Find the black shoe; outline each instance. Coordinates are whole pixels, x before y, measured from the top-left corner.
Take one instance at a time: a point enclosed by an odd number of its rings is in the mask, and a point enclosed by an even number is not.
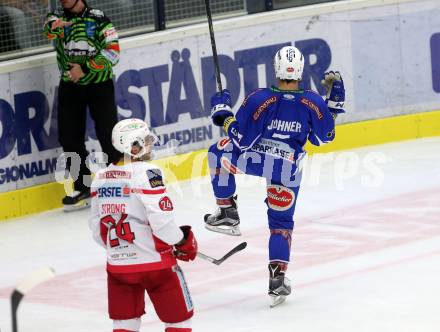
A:
[[[64,206],[64,211],[68,211],[67,212],[71,211],[80,210],[88,207],[90,204],[91,199],[90,190],[78,191],[74,190],[71,194],[65,196],[62,200],[62,202]]]
[[[208,214],[204,216],[205,226],[208,230],[225,234],[237,236],[241,235],[239,227],[240,221],[237,209],[237,196],[229,198],[231,206],[227,207],[218,207],[217,211],[213,214]]]

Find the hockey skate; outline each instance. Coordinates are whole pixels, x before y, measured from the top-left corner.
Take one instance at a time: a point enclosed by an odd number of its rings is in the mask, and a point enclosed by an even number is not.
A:
[[[80,191],[76,191],[76,190],[71,193],[70,194],[65,196],[62,200],[63,206],[64,204],[64,211],[68,212],[80,210],[89,207],[91,200],[90,191],[88,190]]]
[[[281,271],[281,266],[275,263],[271,263],[269,266],[270,277],[269,278],[269,288],[268,295],[270,296],[271,302],[270,307],[272,308],[284,302],[285,302],[287,296],[291,294],[291,288],[290,281],[286,276],[285,278],[285,273]]]
[[[234,236],[240,236],[241,234],[239,227],[240,220],[238,214],[236,201],[238,196],[234,196],[229,199],[231,206],[227,207],[223,207],[219,206],[217,210],[214,214],[206,214],[204,217],[205,224],[205,228],[212,231]]]

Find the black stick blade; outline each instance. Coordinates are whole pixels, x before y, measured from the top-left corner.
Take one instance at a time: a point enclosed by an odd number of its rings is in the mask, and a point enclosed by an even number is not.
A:
[[[247,242],[242,242],[231,250],[220,259],[213,262],[214,264],[219,265],[231,256],[240,251],[246,248],[247,244]]]
[[[246,248],[247,244],[246,242],[242,242],[227,253],[221,258],[220,259],[216,259],[203,253],[199,252],[197,252],[197,256],[214,264],[219,265],[231,256],[240,251]]]

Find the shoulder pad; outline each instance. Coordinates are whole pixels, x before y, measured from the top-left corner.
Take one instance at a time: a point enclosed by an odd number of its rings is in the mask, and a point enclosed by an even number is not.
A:
[[[264,88],[266,89],[258,89],[249,94],[243,102],[242,107],[246,108],[245,114],[246,120],[250,119],[249,116],[250,114],[252,121],[258,121],[263,113],[272,108],[272,106],[276,104],[279,98],[277,93],[275,93],[270,89]],[[235,115],[237,119],[241,118],[243,121],[243,118],[239,115],[244,115],[239,112]]]
[[[151,188],[162,187],[164,186],[164,183],[162,173],[160,169],[156,168],[146,169],[146,174]]]
[[[249,100],[255,101],[256,100],[263,100],[267,95],[268,97],[268,91],[270,94],[270,89],[264,88],[258,88],[247,95],[242,103],[242,106],[246,106]]]
[[[260,118],[261,114],[263,113],[273,105],[277,103],[279,97],[276,95],[269,95],[269,94],[265,96],[265,97],[258,105],[255,111],[252,116],[253,120],[256,121]]]
[[[314,90],[310,90],[308,89],[303,92],[305,93],[303,94],[308,95],[309,98],[313,98],[320,97],[318,98],[323,99],[321,95],[320,95],[316,92]],[[313,96],[315,97],[310,97]]]
[[[321,110],[326,107],[325,101],[323,99],[320,95],[313,91],[309,90],[307,90],[300,98],[300,102],[317,115],[318,119],[322,119],[323,117]]]

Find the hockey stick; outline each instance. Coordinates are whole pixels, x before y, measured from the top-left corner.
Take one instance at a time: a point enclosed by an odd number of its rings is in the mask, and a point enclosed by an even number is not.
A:
[[[210,1],[209,0],[205,0],[205,5],[207,14],[209,30],[210,32],[210,37],[212,49],[213,57],[215,72],[217,83],[218,91],[220,92],[223,90],[222,85],[220,73],[219,63],[216,45],[213,26],[212,21],[212,17],[210,5]]]
[[[247,244],[246,242],[242,242],[227,253],[221,258],[220,259],[216,259],[205,254],[200,252],[197,252],[197,256],[201,258],[202,259],[212,262],[214,264],[219,265],[231,256],[240,251],[246,248]],[[135,240],[132,242],[140,249],[148,252],[149,250]]]
[[[222,263],[231,256],[240,251],[246,248],[247,244],[246,242],[242,242],[227,253],[221,258],[219,259],[215,259],[207,255],[200,252],[197,253],[197,256],[203,259],[211,262],[214,264],[219,265]]]
[[[16,287],[11,295],[11,302],[12,324],[12,332],[18,332],[17,315],[17,310],[20,303],[24,296],[33,288],[39,284],[49,280],[55,276],[55,270],[49,267],[47,267],[36,271],[32,273],[19,283]]]

